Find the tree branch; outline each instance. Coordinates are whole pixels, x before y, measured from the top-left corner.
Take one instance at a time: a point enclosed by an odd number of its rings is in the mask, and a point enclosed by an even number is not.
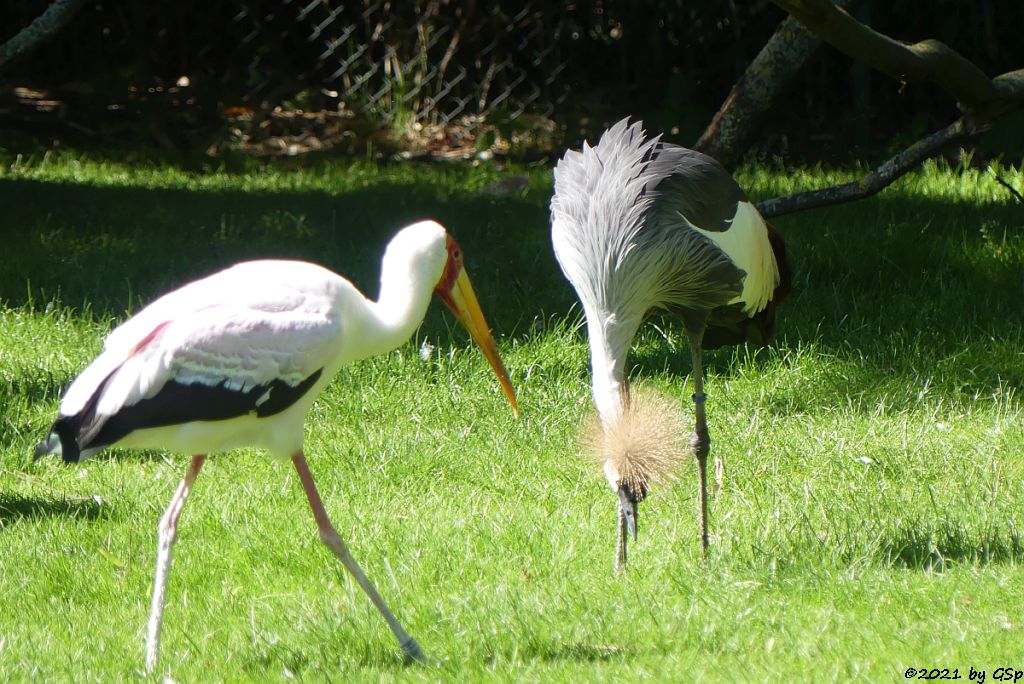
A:
[[[768,217],[855,200],[873,195],[946,146],[984,132],[997,119],[1024,106],[1024,69],[1009,72],[991,79],[975,65],[939,41],[929,39],[912,45],[907,45],[875,31],[859,22],[829,0],[771,0],[824,40],[849,56],[901,81],[924,81],[936,83],[954,96],[965,115],[945,128],[921,140],[893,157],[859,180],[839,186],[764,201],[757,205],[762,214]]]
[[[66,25],[87,0],[53,0],[44,12],[0,47],[0,69],[4,68],[9,62],[32,50],[39,44],[57,32]]]
[[[825,41],[845,54],[903,82],[933,82],[957,98],[962,110],[990,120],[1024,105],[1024,69],[991,79],[978,67],[940,41],[929,39],[913,44],[906,44],[879,33],[861,23],[829,0],[771,0]]]
[[[995,180],[1012,194],[1018,202],[1024,204],[1024,196],[1019,192],[996,172],[990,165],[988,169]]]
[[[947,127],[921,140],[894,156],[860,179],[849,183],[820,190],[810,191],[789,196],[766,200],[758,203],[757,208],[764,217],[769,218],[804,210],[837,204],[868,197],[877,193],[930,157],[934,156],[946,146],[969,138],[986,130],[990,124],[978,122],[973,116],[965,115]]]
[[[821,39],[806,29],[794,17],[787,17],[749,65],[696,143],[693,148],[709,155],[730,169],[743,155],[748,141],[763,117],[821,44]],[[837,0],[837,4],[846,8],[859,4],[860,0]]]

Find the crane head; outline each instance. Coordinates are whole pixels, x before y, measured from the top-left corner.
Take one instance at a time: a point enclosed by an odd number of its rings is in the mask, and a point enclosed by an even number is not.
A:
[[[447,261],[440,280],[435,289],[435,293],[449,308],[479,346],[498,378],[504,393],[512,407],[514,413],[518,418],[518,405],[509,377],[481,309],[473,287],[464,267],[462,249],[450,234],[447,238]]]
[[[628,536],[637,539],[638,508],[649,492],[651,486],[675,479],[680,464],[688,454],[686,438],[688,433],[681,409],[677,404],[649,389],[641,388],[630,393],[620,414],[609,420],[594,419],[585,427],[584,440],[596,460],[601,463],[603,472],[612,490],[616,492],[618,503]]]
[[[604,466],[605,476],[617,494],[620,510],[629,536],[635,541],[637,540],[637,524],[639,503],[647,497],[647,483],[641,480],[625,478],[618,473],[612,460],[606,460]]]

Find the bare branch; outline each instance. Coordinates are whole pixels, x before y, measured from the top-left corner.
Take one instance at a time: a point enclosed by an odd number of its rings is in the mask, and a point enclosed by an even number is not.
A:
[[[996,181],[1012,194],[1018,202],[1024,204],[1024,196],[1019,192],[1009,183],[1004,179],[989,165],[988,170]]]
[[[779,94],[792,79],[822,42],[790,16],[779,27],[738,80],[714,117],[695,144],[695,149],[711,156],[727,167],[732,167],[742,155],[742,149],[752,130],[756,130],[759,120]]]
[[[764,217],[769,218],[799,211],[847,202],[868,197],[877,193],[930,157],[934,156],[948,145],[965,140],[982,132],[988,128],[988,124],[979,122],[968,114],[945,128],[919,141],[882,164],[859,180],[833,187],[763,201],[756,206]]]
[[[893,39],[864,25],[828,0],[772,0],[779,6],[828,43],[845,54],[901,81],[908,82],[933,82],[954,96],[963,110],[991,120],[1024,105],[1024,90],[1019,86],[1024,79],[1024,69],[991,79],[973,63],[939,41],[930,39],[910,45]]]
[[[927,40],[909,46],[868,28],[828,0],[771,0],[824,40],[849,56],[902,81],[924,81],[936,83],[957,98],[960,108],[967,113],[949,126],[921,140],[893,157],[859,180],[834,187],[763,201],[758,205],[762,213],[768,217],[860,199],[877,193],[926,159],[935,155],[949,144],[967,139],[988,129],[993,121],[1024,106],[1024,69],[1006,73],[991,79],[975,65],[939,41]]]
[[[34,49],[37,45],[57,32],[67,24],[78,10],[85,4],[88,0],[53,0],[44,12],[0,47],[0,70],[11,61]]]
[[[747,68],[695,145],[695,149],[711,156],[727,167],[733,167],[743,155],[746,144],[762,118],[821,44],[821,39],[806,29],[793,17],[787,17]],[[860,0],[837,0],[837,4],[847,8],[857,4]]]

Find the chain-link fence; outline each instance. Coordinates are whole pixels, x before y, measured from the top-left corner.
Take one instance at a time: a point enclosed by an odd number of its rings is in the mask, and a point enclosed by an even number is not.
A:
[[[395,3],[379,0],[342,4],[319,0],[286,0],[280,3],[238,2],[238,11],[232,18],[233,28],[240,36],[238,50],[252,56],[245,69],[249,89],[244,98],[275,96],[278,88],[288,89],[300,80],[320,86],[325,97],[338,99],[351,109],[391,122],[398,120],[444,124],[460,116],[486,117],[499,112],[513,119],[527,111],[549,117],[568,94],[568,84],[560,78],[565,64],[559,60],[558,41],[565,18],[553,14],[541,3],[523,2],[514,12],[498,3],[449,3],[438,0],[419,3]],[[294,68],[282,73],[281,65],[287,58]]]
[[[652,129],[673,131],[684,142],[693,142],[738,77],[784,15],[768,2],[739,3],[716,0],[419,0],[181,0],[174,2],[119,2],[96,0],[87,2],[58,36],[0,74],[0,129],[25,128],[46,116],[110,142],[130,137],[130,131],[149,131],[156,140],[179,147],[204,144],[233,130],[253,140],[291,126],[293,131],[327,121],[351,137],[365,138],[382,126],[395,130],[430,127],[471,131],[484,124],[520,130],[558,125],[569,139],[626,114],[643,117]],[[1024,17],[1020,0],[990,0],[974,3],[966,21],[956,12],[923,11],[936,5],[955,10],[954,0],[917,0],[883,8],[877,0],[862,0],[861,13],[879,29],[901,37],[937,37],[972,57],[991,73],[1018,67],[1023,58],[1016,28]],[[774,128],[835,131],[839,122],[867,119],[866,109],[851,108],[846,92],[834,84],[850,82],[851,62],[827,49],[820,60],[805,72]],[[886,111],[884,120],[873,119],[868,130],[886,135],[920,119],[923,112],[937,112],[937,120],[948,120],[949,97],[932,89],[916,89],[909,107],[888,78],[880,77],[881,89],[863,76],[853,82],[874,111]],[[8,39],[45,10],[51,0],[24,0],[0,6],[0,41]]]
[[[201,121],[210,110],[268,111],[283,103],[293,111],[346,111],[385,124],[473,127],[484,121],[500,123],[583,118],[617,100],[634,104],[640,99],[651,100],[652,84],[666,85],[670,96],[680,69],[687,69],[689,82],[709,77],[722,84],[712,96],[721,96],[749,55],[732,49],[729,59],[708,60],[686,46],[706,43],[709,35],[731,33],[727,27],[756,15],[719,2],[592,0],[573,2],[534,0],[481,2],[444,0],[339,2],[332,0],[185,0],[174,3],[88,3],[57,38],[3,75],[5,80],[40,88],[64,88],[63,98],[101,113],[108,128],[129,114],[166,118],[169,111],[191,108],[185,119]],[[47,0],[33,0],[0,8],[0,39],[6,38],[47,8]],[[765,36],[776,17],[762,17]]]

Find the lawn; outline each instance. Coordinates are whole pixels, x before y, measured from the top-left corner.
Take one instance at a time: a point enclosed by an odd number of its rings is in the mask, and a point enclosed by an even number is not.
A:
[[[579,446],[579,430],[590,409],[588,356],[580,311],[551,254],[548,222],[550,170],[344,162],[190,162],[65,152],[20,156],[0,152],[0,197],[7,239],[0,263],[0,681],[111,681],[141,677],[158,520],[189,460],[184,455],[111,450],[77,467],[30,457],[54,417],[61,390],[89,362],[113,325],[163,291],[237,260],[273,256],[315,260],[341,272],[375,297],[382,246],[397,228],[423,216],[441,220],[463,245],[468,268],[519,395],[522,416],[515,421],[483,357],[439,303],[411,342],[393,353],[344,369],[316,405],[306,426],[309,462],[340,533],[433,664],[406,666],[384,621],[319,540],[294,469],[250,449],[214,457],[204,469],[183,516],[168,593],[160,674],[178,681],[269,680],[783,681],[902,681],[908,668],[982,670],[1024,666],[1024,458],[1024,335],[1021,324],[1024,223],[1022,207],[983,170],[929,165],[871,200],[778,219],[796,265],[794,291],[771,349],[733,348],[707,354],[711,449],[727,461],[727,480],[711,501],[712,549],[703,560],[695,520],[695,474],[691,465],[643,504],[629,572],[612,573],[616,498]],[[644,327],[631,360],[631,379],[676,397],[688,409],[689,355],[680,325],[657,317]],[[737,175],[752,196],[765,197],[849,177],[847,172],[750,168]],[[512,172],[529,175],[525,191],[497,199],[479,190]],[[1021,189],[1024,174],[1008,169],[1004,178]]]

